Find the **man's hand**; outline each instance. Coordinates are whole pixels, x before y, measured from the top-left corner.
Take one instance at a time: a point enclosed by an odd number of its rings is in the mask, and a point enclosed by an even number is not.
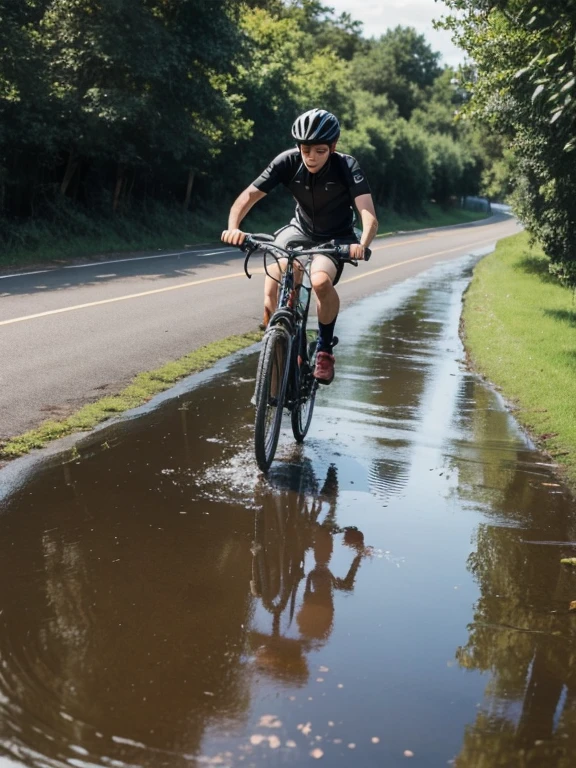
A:
[[[221,238],[223,242],[228,244],[237,246],[242,245],[246,237],[246,233],[245,233],[238,229],[233,229],[229,230],[224,230],[222,233]]]
[[[350,252],[350,258],[357,260],[365,260],[365,247],[359,244],[351,244],[349,254]]]

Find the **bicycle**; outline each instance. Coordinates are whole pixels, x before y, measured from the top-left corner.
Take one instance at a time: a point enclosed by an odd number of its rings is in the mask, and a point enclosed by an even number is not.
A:
[[[310,427],[318,384],[313,375],[315,364],[317,339],[308,339],[306,326],[311,297],[310,265],[314,254],[323,254],[358,267],[358,261],[349,257],[349,245],[341,245],[333,241],[306,250],[298,246],[285,249],[273,244],[273,236],[248,234],[240,247],[246,254],[244,270],[249,279],[248,263],[254,252],[259,250],[263,253],[264,271],[280,284],[278,306],[271,318],[265,333],[257,369],[254,402],[256,407],[255,426],[255,453],[258,466],[263,472],[267,472],[274,458],[278,442],[284,408],[291,413],[291,424],[294,437],[299,444],[303,441]],[[269,254],[280,267],[280,260],[286,261],[279,280],[268,272],[267,258]],[[370,258],[371,250],[366,248],[365,261]]]

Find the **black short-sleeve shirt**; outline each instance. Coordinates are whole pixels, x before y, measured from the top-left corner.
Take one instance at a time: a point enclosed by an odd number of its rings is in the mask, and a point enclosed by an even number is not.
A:
[[[282,184],[289,189],[296,201],[296,218],[302,229],[310,236],[332,238],[347,235],[352,233],[354,222],[353,200],[360,195],[370,194],[370,187],[356,159],[348,155],[333,152],[322,170],[313,174],[306,169],[299,150],[295,148],[279,154],[253,183],[261,192],[268,193],[278,185]]]

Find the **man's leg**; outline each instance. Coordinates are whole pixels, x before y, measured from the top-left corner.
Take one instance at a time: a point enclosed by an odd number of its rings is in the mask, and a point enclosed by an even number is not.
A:
[[[326,256],[318,255],[314,257],[311,269],[311,283],[317,299],[317,310],[319,327],[318,338],[318,350],[316,366],[314,376],[322,383],[328,384],[334,379],[334,358],[332,351],[335,325],[340,305],[339,297],[333,285],[337,272],[337,268],[333,261]]]
[[[266,275],[264,285],[264,305],[262,326],[262,330],[265,330],[269,323],[272,315],[277,308],[278,298],[278,282],[268,275]],[[275,265],[268,265],[268,272],[279,280],[280,278],[280,269]]]

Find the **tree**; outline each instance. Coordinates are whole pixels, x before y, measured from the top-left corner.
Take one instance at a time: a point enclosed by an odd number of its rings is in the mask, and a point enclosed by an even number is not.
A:
[[[438,62],[441,54],[433,52],[423,36],[418,34],[414,29],[399,26],[383,35],[379,40],[371,42],[368,50],[357,54],[353,60],[353,77],[359,88],[377,95],[384,94],[397,104],[401,118],[409,119],[414,109],[423,103],[429,89],[441,71]]]
[[[433,174],[431,148],[426,134],[416,126],[399,118],[393,126],[394,151],[387,170],[390,180],[389,193],[387,203],[399,212],[417,216],[422,213],[424,204],[429,200],[432,186]]]
[[[362,37],[362,22],[353,19],[349,13],[343,13],[337,17],[333,16],[335,11],[318,0],[293,0],[285,3],[281,14],[293,19],[297,24],[299,29],[308,35],[307,48],[303,53],[305,58],[310,50],[317,51],[327,50],[344,60],[351,60],[356,52],[365,48],[365,42]]]
[[[459,13],[445,21],[444,25],[453,31],[456,42],[472,56],[477,66],[476,78],[468,85],[474,95],[468,112],[485,122],[489,122],[509,138],[514,156],[516,210],[532,234],[539,239],[551,261],[551,269],[566,283],[576,286],[576,165],[573,154],[576,147],[576,76],[575,72],[576,38],[576,0],[567,0],[561,4],[545,0],[448,0],[447,4]]]
[[[33,187],[38,171],[38,163],[28,159],[54,146],[57,139],[55,120],[49,97],[49,86],[45,76],[46,60],[36,30],[48,3],[30,0],[14,3],[9,0],[0,0],[0,213],[11,207],[19,209],[26,214],[30,213],[30,199],[26,200],[26,188]]]
[[[115,207],[129,167],[152,167],[163,164],[169,159],[189,168],[210,151],[233,114],[223,92],[219,90],[217,77],[231,72],[230,61],[238,51],[240,42],[225,1],[216,7],[205,0],[183,0],[177,3],[152,0],[143,5],[139,0],[101,0],[97,5],[91,0],[54,0],[42,22],[45,44],[50,60],[50,76],[55,85],[53,96],[58,103],[61,116],[60,140],[68,145],[69,156],[82,155],[113,160],[118,167],[114,200]]]
[[[2,244],[14,239],[28,247],[40,241],[39,227],[28,227],[30,240],[26,241],[21,224],[34,217],[59,233],[94,234],[103,228],[130,229],[123,221],[133,216],[142,228],[150,228],[155,204],[187,211],[198,201],[221,208],[262,169],[272,156],[292,145],[289,129],[296,115],[316,105],[335,112],[343,125],[340,149],[357,155],[368,175],[377,202],[408,212],[419,212],[431,193],[443,200],[478,187],[483,165],[478,163],[478,144],[469,127],[452,121],[459,102],[449,74],[438,67],[438,56],[413,29],[400,27],[371,42],[361,37],[361,24],[345,13],[338,16],[319,0],[79,0],[0,0],[0,207]],[[462,159],[463,175],[456,172]]]

